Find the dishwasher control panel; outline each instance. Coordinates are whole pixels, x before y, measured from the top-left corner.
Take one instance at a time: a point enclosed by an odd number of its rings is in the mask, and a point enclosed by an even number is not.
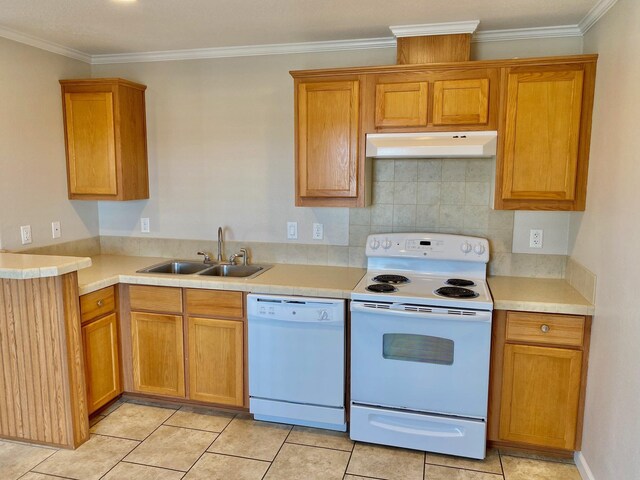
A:
[[[248,296],[248,317],[273,319],[282,321],[305,322],[343,322],[345,314],[345,304],[344,300],[327,299],[322,299],[310,297],[286,297],[271,295],[258,295],[252,294]]]

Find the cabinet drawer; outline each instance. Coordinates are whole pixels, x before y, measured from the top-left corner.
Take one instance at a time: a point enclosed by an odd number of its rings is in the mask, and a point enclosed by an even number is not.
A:
[[[233,318],[244,318],[244,305],[242,292],[238,292],[211,290],[186,289],[186,309],[188,314],[211,316],[219,316]]]
[[[583,345],[585,318],[581,316],[565,315],[543,314],[522,312],[508,312],[506,324],[506,341],[539,343],[553,345],[562,345],[579,347]]]
[[[100,290],[83,295],[80,298],[81,319],[83,324],[101,316],[115,311],[115,287],[111,286]]]
[[[180,288],[168,287],[162,287],[133,285],[129,287],[130,301],[130,306],[132,310],[147,310],[176,313],[182,313],[182,293]]]

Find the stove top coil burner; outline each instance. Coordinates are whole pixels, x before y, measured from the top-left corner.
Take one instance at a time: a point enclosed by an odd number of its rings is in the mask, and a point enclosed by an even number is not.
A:
[[[366,290],[377,293],[392,293],[397,291],[397,288],[392,285],[383,283],[381,284],[377,284],[367,285]]]
[[[467,288],[452,286],[454,287],[444,287],[438,288],[435,292],[435,294],[445,297],[450,298],[474,298],[479,296],[479,294]]]
[[[451,278],[447,280],[446,280],[445,284],[458,287],[464,287],[475,286],[474,282],[470,280],[457,278]]]
[[[373,281],[382,283],[387,284],[401,284],[408,283],[409,279],[403,275],[391,274],[384,274],[373,277]]]

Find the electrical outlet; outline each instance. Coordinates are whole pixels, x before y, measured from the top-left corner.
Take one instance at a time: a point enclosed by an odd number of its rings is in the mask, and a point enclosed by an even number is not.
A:
[[[149,218],[142,218],[141,217],[140,222],[141,233],[149,233],[150,231],[150,223]]]
[[[296,222],[287,222],[287,239],[297,239],[298,237],[298,223]]]
[[[315,240],[322,240],[323,238],[323,224],[319,223],[313,223],[313,231],[312,238]]]
[[[539,249],[543,247],[543,230],[541,229],[531,229],[530,232],[530,238],[529,247],[532,248],[537,248]]]
[[[52,231],[52,238],[56,239],[61,237],[61,225],[59,221],[55,221],[51,223]]]
[[[32,243],[32,234],[30,225],[20,226],[21,236],[21,242],[23,245]]]

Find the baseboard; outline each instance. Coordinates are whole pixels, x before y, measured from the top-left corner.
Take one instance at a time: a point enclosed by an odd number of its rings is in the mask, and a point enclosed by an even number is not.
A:
[[[581,451],[575,451],[574,458],[575,464],[581,476],[582,480],[596,480],[594,475],[587,463],[585,458]]]

